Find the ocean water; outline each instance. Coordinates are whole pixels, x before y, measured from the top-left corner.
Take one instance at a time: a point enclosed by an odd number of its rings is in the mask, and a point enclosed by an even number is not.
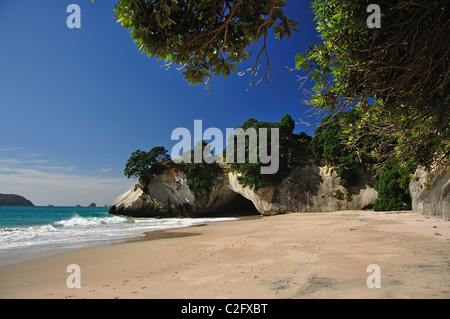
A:
[[[6,265],[41,257],[49,256],[61,252],[110,244],[138,236],[143,236],[143,232],[187,227],[215,221],[233,220],[236,218],[168,218],[164,219],[144,218],[137,218],[109,215],[108,208],[66,207],[18,207],[0,206],[0,266]]]

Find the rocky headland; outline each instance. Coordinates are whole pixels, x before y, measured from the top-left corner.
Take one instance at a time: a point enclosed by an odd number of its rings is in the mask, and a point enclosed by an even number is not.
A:
[[[243,187],[238,180],[239,174],[222,165],[223,171],[216,179],[212,188],[208,195],[202,198],[197,198],[189,188],[186,174],[177,165],[167,168],[160,174],[151,178],[145,188],[141,180],[131,189],[118,197],[110,208],[110,213],[138,217],[200,216],[207,214],[221,214],[230,215],[234,213],[252,211],[264,215],[271,215],[295,212],[320,212],[342,210],[364,209],[373,207],[377,194],[375,187],[376,179],[368,173],[360,176],[357,186],[352,187],[348,190],[340,185],[340,179],[333,168],[327,166],[321,167],[317,166],[299,167],[294,169],[279,185],[264,187],[256,190],[252,187]]]
[[[27,199],[22,196],[13,194],[0,194],[0,206],[34,206],[34,205],[31,201]]]
[[[238,180],[239,174],[229,169],[223,164],[223,172],[217,177],[211,190],[207,197],[197,198],[188,185],[188,179],[185,173],[176,165],[166,169],[160,174],[151,178],[145,188],[141,180],[131,189],[118,197],[110,208],[109,213],[114,214],[143,217],[203,216],[208,214],[231,215],[253,213],[264,215],[272,215],[296,212],[324,212],[344,210],[359,210],[372,208],[378,195],[375,189],[376,179],[373,175],[367,172],[360,175],[357,185],[347,189],[340,185],[340,178],[333,167],[325,166],[311,166],[295,168],[278,186],[270,186],[256,190],[252,187],[243,187]],[[450,219],[450,173],[446,170],[436,170],[429,172],[419,168],[415,173],[410,185],[410,193],[414,212],[440,217],[446,219]]]

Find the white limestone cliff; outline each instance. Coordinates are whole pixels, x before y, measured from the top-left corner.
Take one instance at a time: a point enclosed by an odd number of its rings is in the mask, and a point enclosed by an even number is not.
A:
[[[256,210],[263,215],[268,215],[295,212],[319,212],[349,209],[362,209],[372,207],[377,197],[377,193],[374,188],[374,179],[370,176],[362,176],[358,186],[352,188],[350,193],[339,184],[340,180],[333,168],[325,167],[312,166],[294,169],[288,177],[282,181],[280,185],[267,187],[256,190],[250,187],[243,187],[238,180],[238,173],[230,172],[220,174],[207,198],[196,199],[193,192],[188,187],[186,175],[179,169],[167,169],[160,175],[153,177],[144,192],[140,183],[127,192],[119,196],[110,208],[110,213],[139,217],[164,216],[198,216],[205,213],[213,213],[222,212],[226,214],[233,211],[249,209],[247,204],[251,202]]]

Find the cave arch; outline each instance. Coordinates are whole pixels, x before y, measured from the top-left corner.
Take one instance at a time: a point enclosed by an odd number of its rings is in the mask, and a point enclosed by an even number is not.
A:
[[[213,208],[206,211],[203,215],[207,217],[228,217],[251,216],[259,216],[260,214],[252,201],[246,198],[240,194],[231,190],[227,193],[226,200],[220,200]]]

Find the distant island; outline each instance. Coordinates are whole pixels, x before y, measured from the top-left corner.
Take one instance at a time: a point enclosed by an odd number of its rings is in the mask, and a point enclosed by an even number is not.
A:
[[[22,196],[13,194],[0,194],[0,206],[35,206],[31,201],[27,199]]]
[[[94,203],[92,203],[87,206],[85,207],[91,208],[95,208],[99,207]],[[74,206],[78,208],[83,207],[82,205],[78,204]],[[110,206],[107,204],[102,207],[107,208]]]

